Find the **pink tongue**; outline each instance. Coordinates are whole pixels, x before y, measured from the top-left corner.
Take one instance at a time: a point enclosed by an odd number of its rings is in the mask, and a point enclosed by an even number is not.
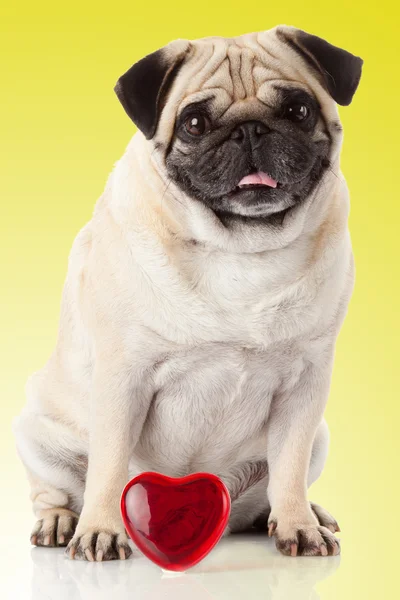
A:
[[[256,172],[246,176],[240,181],[238,185],[239,187],[247,185],[255,184],[259,184],[275,188],[277,187],[277,182],[265,173],[263,172]]]

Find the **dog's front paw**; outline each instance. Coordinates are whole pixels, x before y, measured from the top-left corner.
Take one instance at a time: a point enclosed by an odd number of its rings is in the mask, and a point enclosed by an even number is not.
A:
[[[275,537],[277,549],[283,554],[287,556],[321,556],[336,555],[340,554],[340,542],[327,527],[308,521],[296,523],[297,522],[290,522],[283,518],[275,518],[271,515],[268,524],[268,534]]]
[[[69,558],[77,560],[86,560],[91,562],[98,561],[98,562],[119,559],[124,560],[128,558],[132,555],[132,551],[129,545],[125,531],[113,531],[87,528],[82,530],[78,527],[77,532],[66,548],[66,553]]]

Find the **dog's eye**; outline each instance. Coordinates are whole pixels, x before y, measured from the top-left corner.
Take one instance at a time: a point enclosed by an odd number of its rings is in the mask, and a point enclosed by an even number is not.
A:
[[[299,122],[303,121],[308,118],[310,113],[309,109],[305,104],[297,103],[293,103],[286,106],[284,110],[284,114],[285,118],[294,122]]]
[[[190,135],[194,136],[198,136],[203,135],[206,131],[208,127],[209,123],[205,116],[200,113],[191,113],[185,120],[184,125],[186,130]]]

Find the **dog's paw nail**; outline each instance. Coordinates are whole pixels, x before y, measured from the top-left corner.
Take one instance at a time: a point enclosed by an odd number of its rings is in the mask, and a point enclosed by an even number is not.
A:
[[[126,556],[124,548],[120,548],[119,551],[119,557],[121,560],[125,560],[126,558]]]
[[[340,547],[338,543],[336,541],[333,551],[333,555],[336,556],[340,554]]]
[[[60,535],[62,536],[59,536],[58,541],[59,545],[61,545],[65,543],[65,539],[64,535]]]
[[[90,562],[94,562],[94,558],[92,553],[90,549],[86,549],[85,551],[85,555],[88,561]]]
[[[36,546],[37,544],[37,536],[33,535],[35,536],[31,536],[30,541],[32,545]]]
[[[49,546],[50,544],[51,538],[49,535],[45,537],[43,543],[44,546]]]
[[[274,521],[273,521],[269,523],[268,530],[268,536],[271,537],[273,536],[275,531],[277,527],[277,523]]]
[[[326,545],[324,544],[323,543],[320,547],[321,555],[324,556],[328,556],[328,550]]]
[[[292,557],[296,557],[297,556],[298,546],[296,543],[292,543],[290,547]]]
[[[99,550],[97,553],[96,557],[96,561],[98,562],[102,562],[104,554],[102,550]]]

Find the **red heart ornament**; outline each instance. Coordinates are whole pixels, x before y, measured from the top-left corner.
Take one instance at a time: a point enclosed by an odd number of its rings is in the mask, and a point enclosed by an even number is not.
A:
[[[231,505],[229,493],[224,483],[217,476],[207,473],[198,473],[179,478],[168,477],[155,472],[144,472],[133,479],[126,485],[121,498],[121,511],[126,530],[133,541],[145,556],[161,567],[173,571],[183,571],[193,566],[202,560],[220,540],[229,519]]]

